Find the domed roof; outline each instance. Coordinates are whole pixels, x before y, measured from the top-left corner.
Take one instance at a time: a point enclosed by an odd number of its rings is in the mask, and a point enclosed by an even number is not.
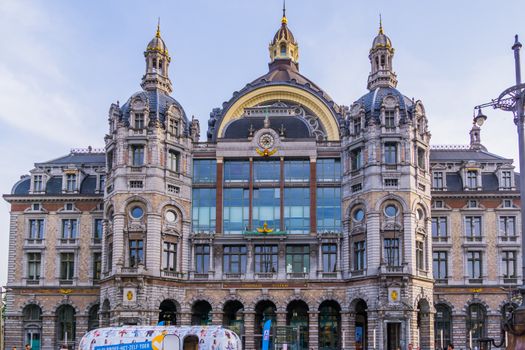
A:
[[[158,118],[159,122],[164,123],[166,118],[166,114],[169,108],[173,105],[180,110],[185,126],[185,134],[187,134],[189,129],[189,125],[187,117],[184,110],[178,101],[169,95],[159,90],[159,91],[152,90],[150,91],[141,91],[134,94],[129,98],[125,104],[120,107],[121,113],[121,121],[128,125],[130,121],[130,115],[132,100],[139,99],[143,101],[145,105],[149,107],[149,120],[155,120]]]
[[[160,32],[160,28],[158,25],[156,34],[154,38],[149,42],[147,46],[146,51],[154,51],[159,52],[159,53],[168,55],[168,50],[165,43],[161,37]]]
[[[359,104],[365,109],[365,119],[368,120],[373,119],[380,122],[380,114],[383,101],[388,97],[394,97],[399,105],[400,120],[412,119],[413,110],[415,103],[396,89],[391,87],[378,87],[358,99],[355,103]]]
[[[384,34],[383,28],[382,26],[382,22],[380,21],[379,31],[377,36],[374,38],[371,51],[372,49],[383,47],[388,48],[392,48],[392,44],[390,38]]]
[[[271,43],[273,45],[277,42],[281,40],[285,40],[294,43],[296,42],[292,32],[291,31],[288,27],[287,25],[287,21],[286,17],[283,17],[281,22],[283,22],[281,26],[275,34]]]

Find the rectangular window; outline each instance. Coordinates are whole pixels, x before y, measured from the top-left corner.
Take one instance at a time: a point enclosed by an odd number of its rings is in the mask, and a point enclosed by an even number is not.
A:
[[[467,262],[468,275],[470,279],[481,279],[482,277],[482,252],[480,251],[470,251],[468,252],[467,253]]]
[[[358,149],[355,149],[350,152],[351,162],[351,167],[352,171],[356,171],[360,169],[363,165],[362,153],[362,149],[360,148],[356,148]]]
[[[310,250],[308,245],[287,245],[286,248],[286,273],[309,273],[310,263],[309,259],[310,255]]]
[[[249,161],[241,161],[225,160],[224,163],[224,182],[248,182],[250,178],[250,165]]]
[[[201,244],[199,245],[195,245],[195,272],[198,273],[208,273],[209,269],[210,259],[210,246]]]
[[[341,189],[338,187],[327,187],[323,188],[317,188],[317,206],[316,210],[317,218],[317,231],[322,233],[325,232],[333,232],[340,233],[342,228],[341,227]]]
[[[254,171],[254,182],[271,182],[278,183],[280,180],[280,161],[259,161],[253,161]]]
[[[39,281],[40,277],[41,267],[41,254],[39,253],[28,253],[27,256],[28,268],[27,272],[27,276],[28,280],[33,281]]]
[[[444,251],[433,251],[433,274],[434,278],[437,282],[437,283],[448,278],[448,252]]]
[[[445,241],[448,239],[448,235],[447,218],[445,217],[432,217],[432,237],[434,241]]]
[[[390,142],[384,144],[384,160],[386,164],[396,164],[397,162],[397,144],[395,143]]]
[[[278,270],[278,245],[255,245],[255,273],[276,273]]]
[[[341,181],[341,166],[340,159],[327,159],[321,158],[323,159],[317,159],[316,165],[317,181],[320,182],[337,182]]]
[[[75,219],[63,219],[62,222],[62,234],[61,238],[64,239],[73,240],[77,238],[77,220]]]
[[[386,178],[388,179],[384,179],[384,186],[387,187],[397,187],[398,185],[398,179]]]
[[[308,182],[310,179],[310,160],[288,160],[284,162],[284,174],[286,182]]]
[[[516,278],[517,276],[516,271],[517,273],[516,266],[517,268],[516,252],[514,251],[503,251],[502,254],[502,266],[503,278]]]
[[[143,246],[143,240],[129,240],[129,266],[132,267],[137,267],[140,263],[144,263]]]
[[[400,266],[400,254],[399,239],[397,238],[385,238],[384,241],[384,258],[388,266],[395,267]]]
[[[42,240],[44,236],[44,219],[30,219],[29,222],[29,240]]]
[[[424,242],[422,241],[416,241],[416,268],[419,270],[425,270],[426,265],[425,267],[424,250]]]
[[[175,120],[174,118],[170,118],[168,124],[168,132],[172,135],[176,137],[180,136],[179,135],[179,120]]]
[[[424,149],[418,147],[417,150],[417,164],[420,169],[426,169],[426,153]]]
[[[353,120],[353,127],[354,135],[359,135],[361,131],[361,118],[356,118],[354,119]]]
[[[476,189],[478,186],[477,175],[477,171],[467,171],[467,187],[471,189]]]
[[[216,167],[216,160],[212,159],[197,159],[193,161],[193,183],[216,183],[216,176],[217,172]]]
[[[100,192],[104,192],[105,186],[105,179],[106,179],[105,175],[99,175],[99,178],[98,189]]]
[[[74,258],[74,253],[61,253],[60,256],[60,279],[66,281],[71,281],[74,277],[74,269],[75,265]]]
[[[255,228],[263,227],[264,223],[267,223],[268,227],[276,230],[280,229],[280,188],[264,188],[262,189],[253,189],[253,224]]]
[[[93,237],[94,243],[101,243],[102,239],[103,229],[103,220],[101,219],[94,219],[94,225]]]
[[[395,129],[395,118],[394,111],[385,111],[385,128],[390,129]]]
[[[337,245],[335,244],[323,244],[322,247],[323,270],[323,272],[336,272],[337,264]]]
[[[515,216],[501,216],[499,219],[499,232],[501,237],[508,239],[516,239],[516,231],[515,227],[516,223],[516,219]]]
[[[143,166],[144,164],[144,146],[142,145],[133,145],[131,146],[132,158],[132,165],[135,166]]]
[[[193,189],[192,194],[192,222],[193,232],[213,233],[215,232],[216,216],[216,189]]]
[[[35,192],[39,192],[43,191],[43,179],[42,175],[34,175],[33,180],[33,191]]]
[[[166,271],[175,272],[177,263],[176,261],[177,259],[177,245],[174,243],[168,242],[164,242],[163,245],[163,270]]]
[[[144,114],[140,113],[135,113],[134,116],[134,128],[137,129],[143,129],[145,123]]]
[[[437,171],[435,172],[433,172],[433,174],[432,185],[433,189],[439,190],[443,189],[444,184],[443,181],[443,172]]]
[[[465,218],[465,235],[468,241],[481,241],[481,217],[479,216],[468,216],[466,217]]]
[[[77,189],[76,182],[76,174],[67,174],[66,177],[66,190],[69,192],[75,191]]]
[[[366,267],[366,241],[357,241],[359,242],[354,242],[354,264],[353,269],[356,271],[361,271],[365,269]]]
[[[246,246],[236,246],[224,246],[223,259],[223,272],[229,274],[240,274],[246,272],[247,254],[247,250]]]
[[[132,189],[138,189],[143,188],[143,181],[133,180],[129,182],[129,187]]]
[[[179,168],[180,154],[177,152],[173,150],[169,150],[168,153],[167,162],[167,166],[169,170],[175,172],[179,172]]]
[[[284,210],[285,232],[292,234],[305,234],[310,232],[310,188],[285,188],[284,193]]]
[[[511,171],[502,171],[502,183],[501,187],[506,188],[510,188],[512,187],[511,176]]]
[[[249,190],[240,188],[225,188],[223,194],[223,232],[231,234],[239,234],[248,229],[247,228],[249,223]]]
[[[106,271],[111,271],[113,266],[112,261],[113,263],[113,243],[111,242],[109,242],[107,246],[106,261]]]
[[[102,254],[99,252],[95,252],[97,253],[93,253],[93,265],[92,269],[93,275],[93,280],[100,280],[101,276],[102,266]]]

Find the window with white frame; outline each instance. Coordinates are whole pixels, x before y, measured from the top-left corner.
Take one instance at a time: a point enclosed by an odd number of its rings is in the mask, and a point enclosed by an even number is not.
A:
[[[66,190],[69,192],[75,191],[77,188],[77,178],[76,174],[67,174],[66,177]]]
[[[432,223],[432,237],[434,241],[446,241],[448,238],[448,236],[447,217],[432,217],[431,221]]]
[[[168,125],[168,133],[169,133],[174,136],[177,137],[179,136],[179,128],[180,122],[174,118],[169,118]]]
[[[34,175],[33,178],[33,191],[36,192],[40,192],[44,190],[43,185],[43,176],[41,175]]]
[[[482,252],[480,251],[468,251],[467,254],[467,269],[468,277],[471,279],[481,279],[483,276],[482,271],[483,273],[482,266]]]
[[[422,241],[417,240],[416,243],[416,268],[419,270],[425,270],[426,266],[425,261],[424,255],[425,257],[424,250],[424,242]]]
[[[75,219],[63,219],[62,222],[62,234],[61,238],[64,240],[75,240],[77,237],[77,220]]]
[[[503,278],[516,278],[517,276],[517,258],[516,260],[517,255],[516,251],[502,251],[501,255],[502,259],[502,274]]]
[[[435,171],[433,172],[432,185],[433,189],[434,189],[438,190],[443,189],[444,185],[443,176],[443,172],[441,171]]]
[[[30,281],[39,281],[41,272],[41,253],[32,252],[27,254],[27,279]]]
[[[474,170],[468,170],[466,176],[467,174],[467,187],[471,189],[476,189],[478,186],[478,172]]]
[[[180,155],[177,151],[173,150],[169,150],[168,152],[167,163],[168,169],[174,172],[179,172],[179,161]]]
[[[386,110],[385,113],[384,120],[385,118],[385,128],[388,129],[395,129],[395,115],[394,111],[390,110]]]
[[[28,239],[31,240],[42,240],[44,236],[44,219],[30,219],[29,222],[29,232]]]
[[[137,129],[143,129],[145,125],[145,121],[144,114],[142,113],[134,113],[134,128]]]
[[[353,269],[356,271],[360,271],[365,269],[366,267],[366,241],[362,240],[364,241],[360,241],[354,242],[354,264]]]
[[[362,148],[355,148],[357,149],[353,149],[350,153],[351,161],[351,170],[354,171],[361,169],[363,165],[363,161]]]
[[[73,280],[75,273],[75,258],[74,253],[61,253],[60,256],[60,279],[64,281],[69,281]]]
[[[505,188],[507,189],[512,187],[511,176],[511,171],[502,171],[502,173],[501,178],[502,182],[500,187]]]
[[[499,219],[499,229],[500,237],[506,239],[515,239],[516,237],[516,217],[514,216],[500,216]]]
[[[393,142],[388,142],[384,144],[384,160],[386,164],[396,164],[397,162],[397,143]]]
[[[448,251],[433,251],[433,275],[435,280],[439,283],[444,280],[448,278]]]
[[[170,272],[174,272],[176,271],[177,261],[177,244],[172,242],[164,242],[163,245],[163,258],[162,256],[163,262],[163,270],[166,271]]]
[[[465,223],[465,235],[468,241],[481,241],[481,217],[479,216],[466,216],[464,221]]]
[[[142,145],[132,145],[131,148],[132,165],[135,166],[140,166],[144,165],[144,146]]]

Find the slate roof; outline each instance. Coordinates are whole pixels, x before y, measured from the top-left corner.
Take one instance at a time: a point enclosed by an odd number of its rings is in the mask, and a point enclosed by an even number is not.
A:
[[[380,119],[380,112],[383,101],[387,96],[392,96],[396,98],[399,103],[400,117],[402,121],[407,118],[411,119],[414,105],[412,100],[400,93],[397,89],[390,87],[378,87],[361,97],[355,102],[362,105],[365,111],[365,118],[367,122],[372,118],[379,123]]]
[[[512,160],[499,156],[483,150],[463,149],[431,149],[430,154],[430,162],[451,161],[466,161],[470,160],[479,161],[506,161],[511,162]]]
[[[70,154],[48,161],[36,164],[37,166],[48,165],[52,165],[57,164],[55,165],[74,164],[81,164],[98,165],[105,166],[105,153],[99,152],[91,152],[93,153],[85,152],[79,153],[71,152]]]

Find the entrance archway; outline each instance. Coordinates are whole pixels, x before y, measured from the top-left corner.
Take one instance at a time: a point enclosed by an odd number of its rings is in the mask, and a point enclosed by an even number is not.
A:
[[[226,302],[223,308],[223,326],[227,327],[239,335],[243,340],[244,336],[244,306],[240,301],[236,300],[232,300],[227,302]]]
[[[364,300],[360,300],[356,303],[355,310],[355,346],[356,350],[361,350],[367,348],[367,334],[368,328],[367,309],[367,305]]]
[[[255,345],[256,349],[261,349],[262,345],[262,336],[264,323],[268,320],[272,320],[272,328],[276,323],[276,312],[277,308],[273,302],[268,300],[265,300],[258,302],[255,308],[255,331],[254,337]],[[270,335],[270,349],[274,348],[273,347],[273,337],[274,336]]]
[[[295,300],[291,302],[287,305],[286,323],[287,325],[293,327],[293,329],[297,335],[295,340],[299,342],[297,349],[299,350],[304,349],[308,349],[309,329],[309,320],[308,313],[309,309],[307,304],[301,300]]]
[[[330,300],[322,302],[319,308],[319,350],[331,350],[340,348],[340,337],[341,315],[341,307],[336,301]]]
[[[159,322],[164,322],[164,325],[176,325],[177,323],[177,308],[176,304],[173,300],[167,299],[163,301],[162,301],[159,307],[160,312],[159,313]]]
[[[428,301],[422,298],[418,303],[418,307],[417,322],[419,339],[417,339],[417,346],[422,349],[426,349],[431,347],[432,342],[430,338],[430,306]]]
[[[211,315],[212,307],[207,301],[201,300],[196,302],[195,302],[192,308],[192,316],[191,325],[201,325],[203,326],[211,324]]]

